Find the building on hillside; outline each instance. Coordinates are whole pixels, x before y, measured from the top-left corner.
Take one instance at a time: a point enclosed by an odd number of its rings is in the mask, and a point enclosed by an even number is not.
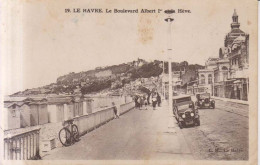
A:
[[[187,86],[188,83],[193,81],[196,80],[197,76],[197,74],[198,74],[196,70],[188,70],[182,75],[181,80],[182,78],[182,84]]]
[[[187,90],[183,91],[182,87],[183,83],[182,79],[182,75],[184,75],[186,71],[173,71],[172,74],[172,80],[173,92],[176,93],[181,93],[186,91]],[[164,98],[168,98],[169,82],[169,74],[162,74],[161,79],[161,83],[163,84],[160,84],[161,86],[162,95],[166,97]]]
[[[100,71],[96,73],[95,74],[95,75],[97,78],[108,77],[112,75],[112,71],[110,70],[103,70],[105,71]]]
[[[138,58],[137,61],[133,61],[132,64],[132,66],[136,67],[140,67],[147,63],[145,60]]]

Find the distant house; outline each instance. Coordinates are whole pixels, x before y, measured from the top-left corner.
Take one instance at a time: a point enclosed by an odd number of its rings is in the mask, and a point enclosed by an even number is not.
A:
[[[103,71],[102,71],[95,73],[95,75],[97,78],[108,77],[112,75],[112,71],[110,70],[105,70]]]
[[[41,88],[40,91],[41,94],[50,93],[52,91],[49,89]]]
[[[73,83],[78,82],[80,80],[77,78],[75,78],[71,81],[73,81]]]
[[[81,82],[80,85],[83,86],[87,84],[86,82]]]
[[[132,64],[134,67],[140,67],[148,62],[144,61],[146,60],[140,59],[138,57],[137,61],[133,61]]]
[[[95,70],[99,70],[103,68],[102,67],[96,67]]]

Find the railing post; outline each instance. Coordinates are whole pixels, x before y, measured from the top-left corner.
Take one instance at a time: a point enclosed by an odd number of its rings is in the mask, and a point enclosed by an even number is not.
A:
[[[9,148],[9,153],[10,155],[9,154],[10,158],[9,156],[10,160],[13,160],[13,141],[14,140],[10,139],[10,141],[9,145],[10,143]]]
[[[21,146],[21,138],[19,138],[19,160],[21,160],[22,147]]]
[[[31,134],[29,134],[29,148],[30,146],[29,155],[29,159],[31,159],[31,147],[32,149],[31,144]]]
[[[5,154],[6,152],[6,146],[5,148],[6,141],[4,140],[3,146],[4,148],[3,153],[4,161],[6,158]]]
[[[29,158],[29,149],[28,151],[29,147],[29,141],[28,143],[29,139],[29,135],[27,135],[26,138],[26,147],[27,145],[26,150],[26,155],[27,161]]]
[[[6,140],[7,144],[7,159],[10,160],[10,140],[8,139]]]
[[[34,143],[35,139],[35,136],[34,135],[36,134],[32,133],[32,143],[33,141],[32,150],[32,155],[33,159],[35,155],[34,149],[35,147],[35,141]]]
[[[25,147],[25,137],[23,135],[23,155],[22,153],[23,157],[23,160],[25,160],[25,151],[24,153]]]
[[[36,159],[40,159],[41,157],[40,158],[39,145],[39,138],[40,130],[37,130],[36,135],[36,155],[35,153]]]

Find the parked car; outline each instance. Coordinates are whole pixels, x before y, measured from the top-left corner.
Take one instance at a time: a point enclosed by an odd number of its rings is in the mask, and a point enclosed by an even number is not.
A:
[[[215,109],[215,101],[210,97],[210,93],[200,93],[196,94],[196,96],[197,102],[196,100],[195,105],[199,108],[211,108]]]
[[[183,95],[181,96],[177,96],[173,97],[173,112],[180,128],[182,129],[184,127],[190,125],[195,125],[199,126],[200,124],[200,118],[199,113],[194,103],[191,99],[191,96]]]

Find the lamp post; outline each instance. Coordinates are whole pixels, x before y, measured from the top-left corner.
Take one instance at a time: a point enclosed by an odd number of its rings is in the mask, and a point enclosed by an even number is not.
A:
[[[163,99],[165,99],[165,86],[164,79],[165,75],[164,66],[164,61],[162,61],[163,63],[163,67],[162,80],[162,91]]]
[[[173,108],[172,101],[173,92],[172,87],[172,69],[171,65],[172,59],[171,60],[172,51],[171,34],[171,25],[174,19],[172,17],[171,19],[171,14],[174,13],[174,10],[165,10],[165,13],[169,15],[165,20],[168,24],[168,44],[167,48],[168,56],[168,65],[169,81],[169,110],[171,113]]]

